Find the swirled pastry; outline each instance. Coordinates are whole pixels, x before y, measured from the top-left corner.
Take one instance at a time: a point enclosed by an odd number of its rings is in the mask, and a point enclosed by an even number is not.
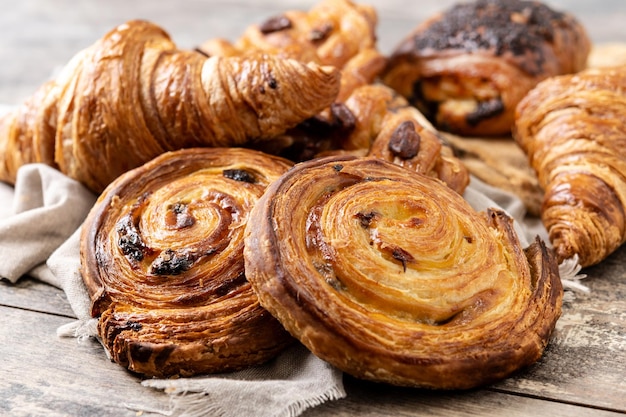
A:
[[[626,65],[586,70],[574,75],[564,75],[543,81],[524,98],[518,107],[514,136],[521,147],[526,153],[544,191],[541,213],[541,218],[560,261],[577,256],[580,266],[589,266],[601,262],[626,241]]]
[[[556,75],[576,72],[584,68],[591,44],[585,29],[575,17],[567,13],[556,11],[538,1],[512,0],[508,1],[478,0],[458,4],[422,22],[400,44],[392,54],[382,80],[398,91],[425,113],[438,128],[465,136],[508,136],[514,123],[515,107],[525,94],[541,80]]]
[[[244,57],[207,57],[197,52],[179,49],[163,29],[149,22],[134,20],[118,26],[72,59],[56,79],[47,83],[30,99],[0,120],[0,180],[13,183],[18,166],[28,162],[44,162],[56,165],[63,173],[83,183],[95,192],[100,192],[117,176],[148,161],[163,152],[198,146],[240,146],[251,140],[272,138],[329,106],[336,98],[340,85],[340,74],[335,68],[303,63],[290,59],[260,54]]]
[[[91,315],[99,318],[98,333],[113,360],[132,371],[146,376],[169,377],[234,370],[267,361],[293,340],[271,315],[261,307],[244,273],[243,250],[244,229],[251,209],[268,185],[292,165],[287,161],[254,151],[235,148],[197,148],[165,153],[144,165],[124,174],[107,187],[90,213],[82,229],[81,242],[81,272],[92,301]]]
[[[556,262],[541,240],[537,240],[526,249],[522,249],[509,217],[500,211],[475,212],[463,198],[439,181],[377,158],[327,157],[298,164],[271,185],[253,209],[246,230],[244,254],[247,275],[262,304],[297,338],[315,354],[344,371],[357,377],[400,385],[447,389],[464,389],[492,382],[536,361],[541,356],[561,310],[562,289]]]

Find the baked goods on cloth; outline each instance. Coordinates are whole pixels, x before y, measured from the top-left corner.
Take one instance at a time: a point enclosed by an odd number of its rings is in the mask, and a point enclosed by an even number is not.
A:
[[[543,192],[534,171],[528,162],[528,158],[525,153],[511,137],[491,138],[464,137],[446,132],[440,132],[453,151],[456,157],[473,176],[492,186],[516,195],[523,203],[528,214],[536,217],[540,216]]]
[[[514,121],[515,106],[524,95],[541,80],[556,75],[576,72],[584,68],[590,48],[590,41],[585,30],[575,17],[567,13],[553,10],[541,2],[518,0],[505,1],[491,0],[479,0],[458,4],[420,23],[393,51],[382,80],[406,97],[431,119],[438,128],[465,136],[500,136],[509,134]]]
[[[198,148],[165,153],[152,161],[121,176],[105,189],[84,223],[81,236],[81,272],[92,303],[91,315],[99,318],[98,332],[103,344],[114,361],[136,373],[158,377],[183,376],[236,370],[261,363],[275,356],[293,340],[278,322],[261,307],[244,273],[243,248],[244,229],[251,209],[268,185],[291,166],[290,162],[255,151],[235,148]]]
[[[345,124],[340,127],[329,127],[324,133],[336,147],[320,152],[317,156],[336,153],[353,152],[358,155],[374,156],[426,175],[438,178],[462,195],[470,180],[468,169],[454,154],[452,149],[442,136],[419,111],[390,88],[380,84],[360,86],[353,92],[343,104],[343,115],[349,114],[351,126],[347,130]],[[314,140],[319,144],[322,140]]]
[[[45,84],[21,106],[0,119],[0,180],[13,183],[18,166],[31,162],[43,162],[54,166],[70,177],[83,183],[93,191],[100,192],[117,176],[150,160],[163,152],[198,146],[239,146],[252,139],[272,138],[326,108],[336,99],[340,85],[340,73],[334,68],[267,55],[257,55],[245,57],[208,57],[198,52],[178,49],[163,29],[147,21],[130,21],[115,28],[92,45],[75,56],[56,79]]]
[[[548,232],[559,261],[577,256],[581,266],[589,266],[600,262],[626,241],[626,65],[585,70],[575,75],[565,75],[545,80],[530,92],[518,105],[514,136],[527,155],[545,193],[542,205],[541,219]]]
[[[513,228],[513,221],[501,210],[477,212],[461,196],[439,181],[376,158],[333,157],[300,163],[269,186],[252,211],[246,230],[244,254],[246,274],[261,302],[288,330],[316,355],[342,370],[357,377],[400,385],[447,389],[465,389],[492,382],[536,361],[541,356],[561,310],[562,288],[556,261],[539,238],[524,250]]]

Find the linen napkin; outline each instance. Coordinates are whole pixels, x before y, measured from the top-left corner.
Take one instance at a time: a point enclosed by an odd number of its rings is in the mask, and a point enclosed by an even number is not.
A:
[[[28,164],[19,169],[15,188],[0,183],[0,196],[5,204],[13,203],[13,208],[4,210],[0,219],[0,250],[11,255],[0,257],[0,272],[2,277],[14,282],[24,275],[29,275],[62,289],[65,293],[77,320],[59,328],[57,335],[81,338],[97,336],[96,328],[97,320],[90,317],[90,301],[79,271],[80,226],[96,200],[95,196],[79,183],[42,164]],[[216,415],[227,417],[253,416],[264,417],[296,417],[310,407],[345,397],[341,372],[313,355],[301,345],[297,344],[267,364],[232,373],[192,378],[183,378],[172,380],[148,379],[141,382],[144,386],[163,390],[172,396],[171,410],[149,410],[169,415],[201,416]],[[128,404],[129,408],[144,411],[142,406]]]
[[[79,271],[79,248],[80,226],[97,198],[79,183],[42,164],[29,164],[19,169],[15,188],[0,183],[1,201],[12,202],[12,210],[5,210],[0,218],[0,248],[3,254],[0,260],[0,275],[12,282],[27,274],[43,280],[63,290],[78,320],[58,329],[58,335],[81,338],[96,337],[96,320],[89,316],[90,301]],[[268,364],[233,373],[172,380],[150,379],[141,382],[144,386],[163,390],[172,396],[172,410],[162,410],[163,414],[192,416],[209,414],[236,417],[246,415],[296,417],[309,408],[325,402],[345,397],[341,372],[313,355],[301,345],[296,345]],[[514,224],[523,243],[531,242],[537,234],[545,238],[547,234],[539,222],[527,219],[523,203],[516,196],[490,186],[473,177],[463,197],[476,209],[481,210],[491,207],[500,207],[516,220]],[[578,270],[575,263],[568,266],[568,273],[574,276]]]

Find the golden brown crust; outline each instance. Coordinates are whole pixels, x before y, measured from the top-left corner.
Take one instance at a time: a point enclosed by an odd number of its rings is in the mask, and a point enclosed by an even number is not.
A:
[[[575,72],[584,68],[591,44],[584,28],[573,16],[553,10],[537,1],[509,1],[480,0],[458,4],[418,25],[393,52],[382,80],[406,97],[431,119],[438,128],[465,136],[499,136],[508,135],[514,122],[515,106],[537,82],[551,76]]]
[[[543,196],[543,190],[539,184],[536,174],[528,162],[528,158],[525,153],[511,137],[499,138],[474,138],[463,137],[446,132],[441,133],[454,150],[456,156],[472,175],[489,185],[511,193],[522,201],[528,214],[538,217],[540,216]]]
[[[12,150],[32,146],[40,137],[43,147],[48,150],[51,131],[54,136],[55,161],[61,171],[99,193],[120,174],[143,163],[164,152],[194,146],[239,146],[253,139],[271,138],[324,109],[333,102],[339,91],[340,75],[336,69],[262,54],[245,57],[207,57],[197,52],[179,50],[162,28],[146,21],[130,21],[109,32],[90,47],[77,54],[48,88],[46,96],[31,101],[6,117],[11,128],[0,138],[0,142],[19,145],[0,145],[5,149],[0,158],[18,161],[6,164],[1,180],[11,181],[19,165],[28,162],[50,162],[37,156],[36,152],[17,154]]]
[[[356,87],[372,83],[385,65],[386,59],[377,49],[376,27],[378,19],[375,9],[371,6],[354,2],[350,0],[322,0],[307,11],[289,10],[279,15],[273,16],[261,23],[249,26],[238,40],[233,43],[223,39],[209,39],[198,48],[209,56],[237,56],[260,52],[296,59],[305,62],[314,62],[320,65],[330,65],[342,71],[341,89],[337,99],[342,102]]]
[[[545,80],[529,93],[518,106],[514,137],[526,153],[544,191],[541,217],[560,261],[578,255],[581,266],[588,266],[600,262],[626,241],[626,89],[626,66],[586,70],[575,75],[565,75]]]
[[[235,148],[197,148],[166,153],[116,179],[101,195],[84,224],[81,237],[81,272],[92,302],[92,315],[99,318],[98,332],[113,360],[132,371],[145,375],[163,377],[177,375],[186,376],[239,369],[269,360],[292,341],[278,322],[259,305],[258,300],[244,274],[243,251],[243,232],[251,209],[268,185],[292,165],[287,161],[254,151]]]
[[[377,157],[422,174],[440,179],[457,193],[462,194],[470,181],[468,169],[454,154],[452,149],[445,140],[424,117],[419,111],[387,87],[380,85],[360,87],[346,104],[351,110],[357,121],[355,131],[344,140],[343,147],[348,149],[359,148],[359,141],[363,142],[367,139],[368,156]],[[377,103],[373,109],[371,103]]]
[[[324,158],[298,164],[270,186],[253,210],[246,231],[244,255],[247,275],[262,304],[297,338],[316,355],[355,377],[401,385],[448,389],[465,389],[492,382],[536,361],[540,357],[561,310],[562,289],[556,263],[542,242],[537,240],[526,251],[522,249],[509,217],[497,210],[477,214],[460,196],[438,181],[376,158],[356,158],[345,156]]]

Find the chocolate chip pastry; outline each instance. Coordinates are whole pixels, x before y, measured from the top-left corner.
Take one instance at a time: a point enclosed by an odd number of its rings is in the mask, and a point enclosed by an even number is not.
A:
[[[496,381],[539,360],[561,311],[562,289],[556,260],[540,239],[523,250],[508,215],[498,210],[476,212],[463,198],[440,181],[373,157],[330,156],[298,164],[270,185],[253,209],[246,227],[244,255],[246,274],[263,306],[282,323],[289,332],[320,358],[356,377],[398,385],[444,389],[466,389]]]
[[[509,1],[479,0],[466,3],[460,3],[420,23],[394,50],[382,77],[383,81],[406,97],[415,105],[440,129],[465,136],[509,136],[514,122],[516,104],[540,81],[552,76],[580,71],[585,67],[591,44],[585,29],[575,17],[565,12],[557,11],[538,1],[513,0]]]
[[[81,272],[92,303],[91,314],[98,319],[98,333],[112,360],[138,374],[156,377],[184,376],[237,370],[264,362],[274,357],[293,341],[282,325],[260,306],[244,271],[243,248],[244,231],[251,210],[268,185],[292,166],[288,161],[251,150],[232,148],[196,148],[165,153],[146,164],[122,175],[105,189],[83,225],[81,237]]]

